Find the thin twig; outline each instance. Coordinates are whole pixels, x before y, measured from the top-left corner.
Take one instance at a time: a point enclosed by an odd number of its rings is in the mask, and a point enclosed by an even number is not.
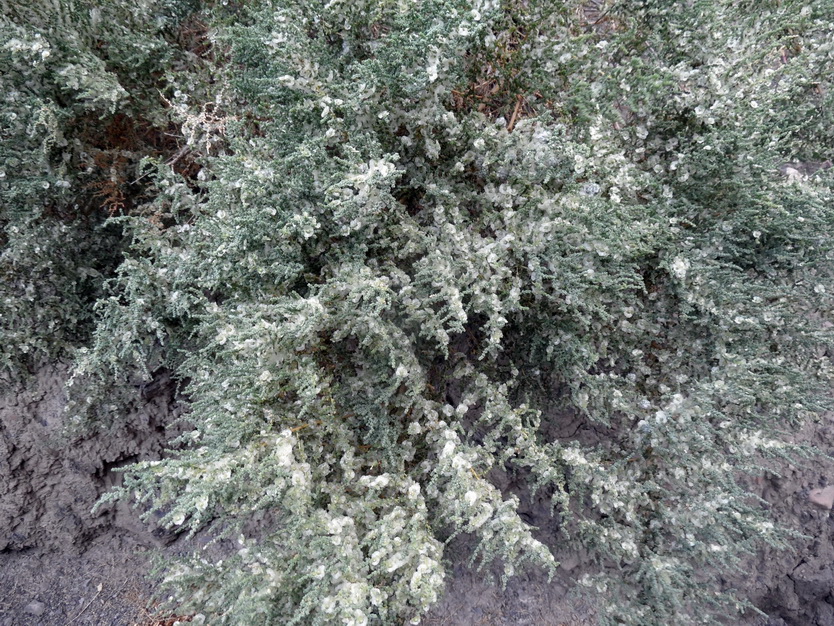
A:
[[[164,164],[169,167],[172,167],[174,164],[191,151],[191,146],[187,145],[180,148],[176,153],[166,160]],[[130,183],[134,185],[151,174],[150,170]]]
[[[79,618],[91,605],[101,593],[103,586],[102,588],[101,583],[96,594],[88,604],[74,617],[70,621],[66,622],[64,626],[69,626],[73,622]],[[120,588],[117,591],[110,595],[104,603],[105,604],[123,592],[127,585],[130,580],[128,577],[124,582]]]
[[[77,620],[92,604],[98,597],[101,594],[102,586],[100,582],[97,592],[91,600],[81,610],[77,615],[67,622],[66,622],[64,626],[68,626]]]
[[[512,132],[520,112],[523,101],[523,97],[520,93],[517,97],[517,101],[512,115],[509,123],[507,127],[508,132]]]

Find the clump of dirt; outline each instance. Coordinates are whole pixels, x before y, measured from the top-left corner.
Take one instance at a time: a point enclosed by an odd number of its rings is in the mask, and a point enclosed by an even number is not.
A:
[[[121,481],[117,467],[137,461],[163,458],[166,444],[181,432],[173,424],[184,410],[164,372],[153,384],[154,393],[137,393],[136,400],[116,426],[67,445],[60,437],[65,417],[67,365],[55,364],[42,368],[27,385],[0,396],[0,626],[170,626],[176,622],[187,623],[191,616],[160,612],[152,599],[157,581],[150,576],[150,553],[155,550],[173,556],[201,547],[211,540],[210,528],[188,541],[156,526],[139,521],[138,513],[126,504],[109,505],[92,514],[92,507],[104,492]],[[750,491],[762,497],[777,523],[800,531],[792,552],[764,550],[735,579],[725,581],[748,595],[769,617],[751,616],[742,622],[745,626],[834,626],[834,524],[830,511],[811,504],[808,492],[834,482],[834,469],[818,459],[783,471],[781,476],[767,474],[750,481]],[[543,573],[532,571],[513,578],[504,589],[485,579],[484,573],[465,567],[471,548],[464,538],[450,544],[447,555],[454,564],[446,595],[423,621],[432,626],[583,626],[595,623],[596,610],[591,599],[573,594],[575,580],[587,570],[587,555],[559,554],[562,564],[555,580],[549,583]],[[796,436],[797,441],[813,443],[829,454],[834,453],[834,420],[828,414]],[[531,517],[543,539],[552,540],[559,530],[541,516],[535,501],[521,512]]]
[[[116,468],[140,460],[161,458],[165,445],[178,431],[168,427],[182,412],[173,395],[173,385],[167,385],[169,392],[143,398],[138,391],[135,403],[113,428],[80,440],[68,441],[63,437],[68,366],[55,363],[40,370],[26,385],[0,396],[0,626],[91,624],[137,624],[149,610],[148,549],[160,547],[174,539],[173,534],[139,521],[137,513],[126,504],[110,505],[92,514],[92,508],[102,494],[122,480]],[[164,379],[157,386],[166,387]]]
[[[122,480],[116,468],[136,461],[161,458],[166,443],[175,435],[168,427],[180,413],[180,408],[171,393],[161,393],[152,398],[142,398],[138,391],[135,405],[129,408],[126,416],[104,432],[79,440],[69,442],[63,437],[66,397],[67,365],[52,365],[41,369],[28,385],[0,397],[0,494],[0,551],[16,551],[32,549],[84,552],[91,540],[114,527],[139,533],[144,541],[158,542],[159,538],[134,523],[135,515],[125,506],[110,506],[92,515],[91,510],[102,493]]]

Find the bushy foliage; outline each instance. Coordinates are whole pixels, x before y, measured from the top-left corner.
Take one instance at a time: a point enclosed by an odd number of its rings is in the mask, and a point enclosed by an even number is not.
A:
[[[4,340],[0,352],[0,368],[7,377],[18,378],[47,358],[65,357],[91,337],[94,301],[103,295],[102,282],[117,266],[123,238],[118,230],[104,225],[104,219],[143,200],[141,190],[133,183],[140,158],[166,149],[162,131],[168,129],[168,116],[156,90],[165,83],[159,78],[183,63],[184,53],[172,44],[177,26],[188,13],[188,3],[144,2],[131,7],[72,0],[20,2],[0,1],[0,89],[3,103],[0,112],[0,233],[0,331]]]
[[[498,490],[499,476],[513,473],[550,500],[564,538],[558,549],[580,548],[594,555],[598,573],[580,580],[598,598],[604,622],[621,624],[706,623],[745,603],[717,580],[763,542],[783,546],[785,537],[737,479],[791,453],[790,431],[822,410],[830,381],[831,243],[832,74],[832,2],[583,2],[447,0],[313,3],[286,0],[205,8],[202,20],[213,25],[214,71],[177,66],[165,104],[197,166],[184,172],[150,151],[142,164],[142,200],[112,220],[131,240],[106,297],[99,299],[95,336],[78,357],[78,376],[164,365],[187,383],[192,428],[171,458],[132,466],[117,497],[135,494],[172,526],[194,531],[217,519],[242,545],[233,557],[214,563],[198,555],[170,566],[167,579],[177,601],[200,612],[209,623],[317,624],[416,623],[444,590],[444,539],[465,532],[477,539],[476,562],[500,562],[507,577],[527,563],[555,572],[554,552],[518,514],[519,496]],[[554,435],[563,421],[585,420],[594,441]],[[254,514],[271,522],[255,536],[243,536]],[[17,207],[35,206],[35,197],[16,196]]]

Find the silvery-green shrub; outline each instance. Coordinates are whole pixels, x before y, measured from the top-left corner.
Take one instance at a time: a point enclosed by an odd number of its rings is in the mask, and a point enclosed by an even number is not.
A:
[[[129,194],[138,163],[152,147],[145,136],[156,126],[158,134],[168,126],[169,116],[159,99],[159,88],[165,87],[164,72],[172,72],[187,54],[172,45],[177,26],[192,9],[189,2],[148,1],[133,6],[75,0],[0,0],[0,247],[0,370],[5,381],[16,380],[48,359],[65,358],[90,339],[94,323],[93,304],[104,294],[103,285],[120,261],[124,238],[119,229],[103,224],[122,195]]]
[[[471,535],[478,564],[497,563],[507,578],[526,565],[556,571],[555,553],[575,549],[591,555],[590,573],[579,581],[595,599],[606,624],[707,624],[747,605],[719,580],[763,544],[784,546],[788,535],[742,485],[743,476],[779,466],[796,453],[791,433],[823,411],[830,379],[832,172],[832,2],[629,1],[595,2],[411,0],[322,2],[282,1],[204,6],[215,67],[172,64],[164,108],[200,170],[187,175],[156,154],[142,160],[143,202],[110,222],[126,239],[122,258],[97,306],[96,332],[77,352],[77,381],[164,365],[183,382],[191,426],[169,458],[132,466],[117,497],[135,494],[144,506],[164,512],[163,524],[195,532],[211,522],[238,542],[236,553],[219,562],[198,554],[167,566],[166,580],[175,602],[213,624],[416,624],[442,593],[449,574],[443,551],[450,536]],[[546,499],[562,538],[551,546],[519,515],[520,497]],[[518,494],[499,489],[508,475],[527,484]]]

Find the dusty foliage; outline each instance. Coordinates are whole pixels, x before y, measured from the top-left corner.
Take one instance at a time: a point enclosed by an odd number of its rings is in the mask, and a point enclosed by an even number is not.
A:
[[[519,497],[496,489],[496,476],[512,474],[549,499],[562,535],[560,549],[581,548],[592,556],[594,573],[579,581],[598,601],[607,624],[706,624],[745,606],[721,578],[763,542],[781,546],[787,536],[735,479],[792,454],[786,434],[822,410],[830,374],[832,170],[779,166],[826,161],[834,151],[832,0],[555,2],[544,0],[267,1],[197,5],[147,0],[139,16],[119,12],[95,19],[93,4],[67,1],[66,29],[51,28],[55,18],[21,10],[4,13],[4,74],[2,199],[5,362],[14,375],[19,351],[53,352],[52,336],[77,358],[75,424],[119,417],[105,390],[129,388],[136,373],[166,367],[185,385],[193,427],[169,459],[133,465],[117,498],[136,494],[144,506],[165,511],[164,524],[193,532],[214,520],[239,542],[239,552],[219,563],[196,555],[165,567],[178,609],[210,624],[416,624],[445,588],[444,540],[462,532],[477,539],[476,563],[500,563],[507,578],[527,564],[555,571],[553,551],[518,514]],[[85,150],[90,111],[134,119],[128,137]],[[593,443],[554,437],[559,422],[572,414],[595,426]],[[54,285],[55,303],[33,304],[40,271]],[[72,319],[88,319],[97,301],[95,332],[74,337]],[[111,282],[84,287],[94,264],[95,258]],[[80,208],[114,215],[104,232]],[[80,259],[63,253],[67,237],[77,239]],[[258,535],[246,536],[247,520],[261,519]],[[153,137],[175,128],[174,145]],[[105,231],[124,247],[103,246]]]

